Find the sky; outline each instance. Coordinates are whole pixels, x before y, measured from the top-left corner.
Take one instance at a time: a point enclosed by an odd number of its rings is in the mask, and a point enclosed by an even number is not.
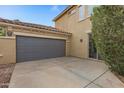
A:
[[[17,19],[23,22],[26,22],[40,24],[50,26],[54,26],[54,22],[52,21],[54,17],[55,17],[67,7],[67,5],[38,5],[40,6],[36,5],[20,5],[22,6],[16,5],[5,5],[7,6],[3,5],[4,6],[0,5],[0,17],[3,18],[12,20]]]

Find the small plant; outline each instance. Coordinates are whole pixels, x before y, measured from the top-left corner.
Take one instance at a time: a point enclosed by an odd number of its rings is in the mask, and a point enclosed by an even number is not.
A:
[[[5,36],[5,32],[3,27],[0,27],[0,36]]]
[[[109,6],[105,5],[107,6],[103,6],[95,7],[93,10],[93,14],[91,18],[92,24],[93,39],[94,39],[96,47],[98,51],[101,55],[103,60],[108,64],[110,69],[114,71],[119,73],[119,74],[124,76],[124,6],[115,6],[113,5]]]

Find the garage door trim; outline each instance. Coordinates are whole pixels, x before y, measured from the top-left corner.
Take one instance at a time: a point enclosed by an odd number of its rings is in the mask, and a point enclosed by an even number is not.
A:
[[[60,37],[54,36],[42,35],[32,34],[19,32],[14,32],[14,35],[19,36],[23,36],[34,37],[45,38],[54,39],[58,39],[67,40],[67,38]]]

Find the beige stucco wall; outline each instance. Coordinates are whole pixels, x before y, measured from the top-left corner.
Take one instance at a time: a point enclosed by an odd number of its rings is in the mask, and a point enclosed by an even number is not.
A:
[[[15,47],[16,49],[16,43],[15,45],[16,41],[15,43],[15,38],[1,37],[0,38],[0,64],[2,64],[15,63],[16,61],[16,52]]]
[[[59,23],[64,24],[66,26],[65,31],[73,33],[72,34],[71,40],[71,44],[70,55],[73,56],[74,56],[82,58],[88,58],[89,52],[89,47],[88,43],[89,45],[88,37],[88,33],[91,32],[91,26],[90,17],[88,17],[87,12],[87,6],[85,6],[85,17],[87,18],[83,19],[85,20],[79,21],[79,14],[78,7],[80,6],[75,6],[76,12],[74,14],[68,15],[68,12],[65,14],[55,22],[55,24],[57,28],[61,28],[61,25],[57,24]],[[80,42],[80,39],[83,39],[83,42]]]
[[[58,20],[60,21],[55,22],[55,27],[61,30],[66,31],[67,31],[68,27],[68,15],[63,15],[63,17]]]
[[[13,36],[11,37],[0,37],[0,64],[15,63],[16,63],[16,35],[26,36],[37,37],[49,38],[56,39],[64,39],[66,42],[66,51],[65,49],[66,56],[69,56],[70,54],[70,38],[71,36],[65,34],[59,33],[54,33],[53,31],[53,33],[45,31],[44,29],[43,31],[41,30],[28,28],[18,27],[16,26],[10,27],[10,24],[9,27],[10,28],[12,29],[6,29],[6,31],[10,31],[13,32]],[[8,28],[8,25],[3,25],[7,28]]]

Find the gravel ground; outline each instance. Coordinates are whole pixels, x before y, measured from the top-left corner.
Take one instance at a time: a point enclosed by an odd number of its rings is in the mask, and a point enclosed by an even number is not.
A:
[[[15,64],[3,64],[5,65],[0,65],[0,88],[8,88],[11,76],[15,66]]]

